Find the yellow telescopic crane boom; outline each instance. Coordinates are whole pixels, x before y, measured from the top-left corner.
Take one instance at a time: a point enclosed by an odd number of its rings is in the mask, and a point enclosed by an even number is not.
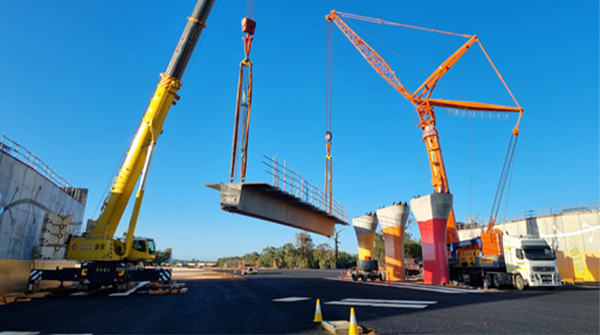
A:
[[[473,102],[454,101],[438,99],[429,99],[437,83],[469,48],[476,42],[483,48],[478,40],[477,36],[463,35],[394,23],[387,21],[333,11],[325,17],[329,22],[334,22],[345,35],[379,74],[408,100],[415,106],[420,119],[419,126],[423,131],[423,140],[426,144],[432,175],[432,184],[436,193],[449,193],[448,179],[442,156],[438,133],[435,126],[436,120],[433,108],[434,106],[481,111],[508,112],[518,112],[520,121],[523,111],[516,101],[517,107],[512,107]],[[345,17],[383,24],[389,24],[453,35],[457,35],[470,39],[452,55],[413,93],[405,88],[385,60],[346,24],[340,17]],[[459,241],[455,225],[454,211],[452,210],[448,219],[447,243]],[[517,135],[519,120],[512,134]],[[510,92],[501,77],[500,77],[506,88]]]
[[[69,259],[87,260],[119,260],[136,257],[129,257],[133,242],[133,237],[144,194],[147,177],[153,153],[157,140],[163,129],[163,124],[171,106],[176,104],[179,97],[177,93],[182,84],[181,80],[187,65],[196,45],[215,0],[199,0],[196,5],[169,63],[165,72],[160,75],[161,79],[152,98],[117,176],[113,183],[109,196],[105,202],[95,227],[88,239],[100,239],[111,240],[111,245],[107,248],[111,253],[104,252],[102,257],[97,253],[78,252],[76,256]],[[113,238],[136,184],[139,178],[139,187],[130,221],[124,247]],[[70,250],[82,250],[79,248],[70,246]],[[70,243],[84,243],[78,239]],[[148,258],[154,259],[154,255],[144,255]]]

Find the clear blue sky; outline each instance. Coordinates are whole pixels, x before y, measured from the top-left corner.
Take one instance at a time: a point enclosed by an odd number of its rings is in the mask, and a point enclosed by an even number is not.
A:
[[[503,203],[499,214],[599,201],[599,10],[597,1],[564,2],[482,1],[312,1],[304,2],[255,0],[257,28],[252,53],[255,77],[247,181],[269,181],[261,157],[278,155],[305,178],[321,186],[324,173],[326,15],[332,9],[413,25],[478,36],[525,111],[507,207]],[[75,186],[90,189],[85,218],[97,218],[99,203],[157,85],[196,1],[0,1],[0,102],[0,131],[34,152]],[[220,211],[218,193],[203,184],[228,181],[238,70],[244,54],[240,22],[245,13],[245,1],[217,1],[194,56],[184,77],[180,103],[171,109],[155,153],[136,235],[155,237],[159,249],[172,247],[176,258],[214,260],[293,242],[296,229]],[[333,95],[333,129],[334,197],[349,209],[350,219],[396,201],[432,192],[429,166],[413,106],[376,74],[345,37],[334,26]],[[489,216],[515,117],[504,120],[470,119],[459,117],[438,113],[438,128],[458,221],[472,213]],[[388,62],[411,92],[463,42],[463,38],[347,20]],[[478,47],[472,48],[442,80],[432,97],[515,105]],[[351,226],[342,232],[341,250],[357,254],[356,238]],[[125,231],[129,216],[125,216],[117,232]],[[312,234],[316,245],[329,239]],[[473,163],[469,174],[469,150]]]

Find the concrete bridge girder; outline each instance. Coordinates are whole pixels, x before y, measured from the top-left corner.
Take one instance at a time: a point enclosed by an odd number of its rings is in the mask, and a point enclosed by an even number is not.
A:
[[[333,236],[336,224],[348,225],[348,223],[278,188],[262,182],[252,182],[248,183],[228,183],[206,184],[207,187],[212,188],[221,192],[221,210],[252,217],[284,225],[329,237]]]

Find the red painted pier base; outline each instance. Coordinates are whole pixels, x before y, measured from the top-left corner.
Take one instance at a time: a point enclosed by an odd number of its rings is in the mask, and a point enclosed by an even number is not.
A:
[[[452,194],[433,193],[429,195],[411,200],[411,205],[414,215],[417,220],[421,236],[423,259],[423,283],[436,285],[449,283],[449,274],[446,241],[447,220],[452,206]]]

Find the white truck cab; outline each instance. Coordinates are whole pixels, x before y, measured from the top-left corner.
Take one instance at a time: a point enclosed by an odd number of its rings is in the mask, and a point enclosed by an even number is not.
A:
[[[504,257],[507,274],[512,274],[512,283],[517,289],[521,290],[527,286],[532,287],[544,287],[551,289],[561,285],[561,278],[557,266],[555,254],[551,248],[545,240],[537,237],[528,235],[512,236],[505,234],[503,238]]]

